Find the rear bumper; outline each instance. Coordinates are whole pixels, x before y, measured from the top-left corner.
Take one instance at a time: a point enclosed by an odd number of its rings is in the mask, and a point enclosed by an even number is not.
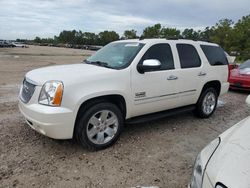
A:
[[[242,90],[249,91],[250,91],[250,80],[249,78],[241,77],[232,77],[229,79],[230,85],[230,89]]]
[[[23,115],[25,117],[26,121],[31,128],[42,134],[51,138],[58,139],[69,139],[73,137],[74,123],[73,114],[71,110],[66,108],[60,107],[53,107],[37,104],[25,104],[21,101],[19,99],[19,107],[20,111]]]

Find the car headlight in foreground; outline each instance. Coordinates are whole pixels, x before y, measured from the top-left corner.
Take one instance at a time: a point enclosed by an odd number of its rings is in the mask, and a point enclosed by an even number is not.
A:
[[[219,145],[220,143],[220,138],[217,138],[214,140],[203,149],[198,155],[196,159],[195,164],[193,170],[192,178],[191,181],[190,188],[201,188],[202,186],[204,172],[206,168],[206,166],[208,162]]]
[[[63,92],[63,83],[60,81],[47,81],[43,86],[40,93],[39,99],[39,103],[44,105],[55,106],[60,106],[61,104]]]

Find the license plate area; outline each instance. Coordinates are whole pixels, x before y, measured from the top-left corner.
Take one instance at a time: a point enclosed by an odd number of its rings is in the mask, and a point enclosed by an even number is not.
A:
[[[241,87],[242,84],[239,82],[235,82],[234,85],[238,87]]]

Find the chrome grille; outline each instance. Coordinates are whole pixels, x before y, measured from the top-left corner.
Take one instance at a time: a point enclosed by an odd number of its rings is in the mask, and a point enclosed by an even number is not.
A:
[[[28,103],[33,95],[33,94],[35,90],[36,85],[32,84],[25,79],[24,79],[20,94],[20,96],[21,100],[25,103]]]

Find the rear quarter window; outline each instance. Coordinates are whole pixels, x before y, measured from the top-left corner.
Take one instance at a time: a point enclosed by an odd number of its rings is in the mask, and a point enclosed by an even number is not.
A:
[[[201,47],[210,64],[210,65],[214,66],[223,65],[227,65],[228,63],[228,61],[226,55],[224,51],[221,47],[217,46],[201,45]]]

